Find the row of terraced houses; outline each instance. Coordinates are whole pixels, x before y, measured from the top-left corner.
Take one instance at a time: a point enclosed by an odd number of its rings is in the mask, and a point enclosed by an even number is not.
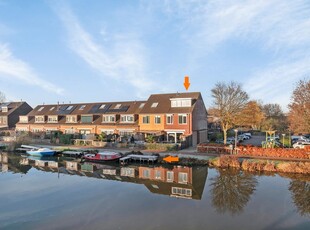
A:
[[[207,140],[207,112],[200,92],[192,92],[189,93],[153,94],[145,101],[108,102],[90,103],[62,104],[43,104],[37,106],[27,114],[19,116],[19,121],[16,125],[16,131],[39,132],[43,132],[60,131],[64,133],[71,134],[77,133],[84,134],[98,134],[102,133],[111,134],[118,134],[121,136],[129,136],[139,134],[146,135],[150,134],[163,137],[163,141],[179,142],[181,139],[188,138],[193,146],[198,144]]]

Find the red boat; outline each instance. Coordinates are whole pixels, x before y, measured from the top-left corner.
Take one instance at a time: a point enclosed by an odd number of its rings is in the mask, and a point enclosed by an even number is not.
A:
[[[119,153],[114,152],[110,152],[106,151],[107,152],[101,152],[93,154],[87,154],[82,157],[85,161],[100,162],[112,161],[117,160],[123,156]]]

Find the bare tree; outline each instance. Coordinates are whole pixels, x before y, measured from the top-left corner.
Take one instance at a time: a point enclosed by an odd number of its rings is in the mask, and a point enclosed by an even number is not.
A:
[[[291,98],[291,102],[288,107],[289,107],[289,116],[288,116],[290,124],[290,129],[295,132],[300,133],[309,133],[310,131],[310,80],[307,81],[305,80],[298,82],[297,86],[293,92],[293,94]]]
[[[5,94],[0,91],[0,103],[4,102],[6,99],[5,95],[3,95]]]
[[[231,82],[228,84],[220,82],[216,84],[214,88],[211,90],[212,94],[215,114],[220,120],[221,127],[223,131],[224,143],[226,144],[227,137],[227,133],[228,129],[232,128],[236,122],[237,118],[247,103],[249,97],[247,93],[243,91],[241,85],[235,82]]]

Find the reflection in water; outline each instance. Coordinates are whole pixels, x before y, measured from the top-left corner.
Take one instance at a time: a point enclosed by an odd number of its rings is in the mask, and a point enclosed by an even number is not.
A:
[[[219,169],[219,175],[215,177],[210,179],[212,181],[211,186],[212,203],[214,207],[218,212],[222,213],[229,212],[234,215],[234,214],[241,213],[248,202],[256,187],[258,182],[256,178],[251,174],[245,173],[241,171],[231,169],[227,170]]]
[[[293,201],[298,209],[299,213],[302,215],[309,216],[310,214],[310,183],[309,181],[293,180],[290,183],[289,187],[290,193],[291,191]]]
[[[35,168],[41,171],[47,171],[52,173],[77,175],[80,176],[119,181],[139,184],[143,184],[151,193],[166,195],[173,197],[192,199],[196,199],[201,200],[208,171],[207,167],[199,167],[173,166],[167,167],[151,165],[153,166],[132,166],[120,167],[117,163],[108,165],[88,162],[81,163],[78,159],[58,158],[50,158],[23,157],[16,155],[1,154],[0,162],[2,167],[2,171],[12,171],[26,174],[31,168]]]

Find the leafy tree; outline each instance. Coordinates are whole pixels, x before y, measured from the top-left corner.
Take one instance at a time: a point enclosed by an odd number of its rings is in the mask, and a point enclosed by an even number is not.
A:
[[[0,103],[4,102],[6,99],[5,94],[0,91]]]
[[[265,116],[263,112],[261,107],[257,101],[249,101],[246,105],[242,111],[241,116],[239,116],[238,120],[238,124],[242,126],[248,126],[255,130],[259,130],[260,129]]]
[[[289,113],[288,117],[290,125],[290,129],[294,132],[301,133],[310,133],[310,80],[306,81],[307,80],[302,80],[297,83],[297,86],[293,92],[291,99],[291,102],[288,107],[289,107]]]
[[[280,105],[275,103],[276,104],[267,104],[263,105],[262,109],[264,114],[265,118],[262,125],[262,129],[265,130],[272,130],[283,131],[287,130],[288,125],[286,116],[284,114],[282,110]]]
[[[224,142],[226,145],[227,135],[227,131],[233,127],[245,106],[249,98],[247,92],[243,91],[241,85],[235,82],[230,82],[229,84],[223,83],[217,83],[211,91],[213,99],[214,108],[214,115],[219,118],[221,127],[223,131]]]

